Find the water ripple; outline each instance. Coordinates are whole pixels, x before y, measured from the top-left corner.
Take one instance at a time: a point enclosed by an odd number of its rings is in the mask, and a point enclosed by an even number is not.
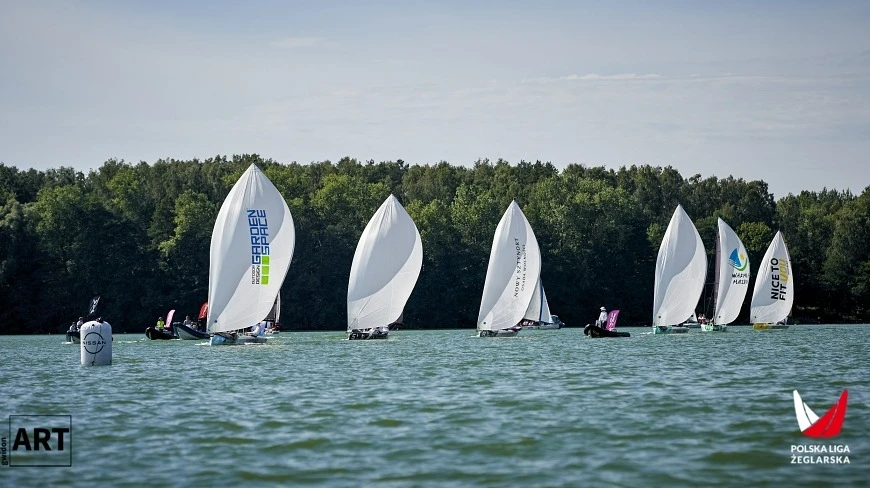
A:
[[[633,330],[629,340],[589,340],[578,329],[524,332],[514,339],[479,339],[469,330],[396,332],[388,341],[350,342],[340,333],[286,333],[262,346],[213,347],[190,341],[149,341],[131,334],[116,337],[112,367],[80,368],[78,345],[64,344],[55,336],[1,337],[3,414],[68,414],[73,416],[73,467],[39,469],[39,483],[84,486],[232,486],[313,485],[344,486],[805,486],[862,484],[870,472],[870,394],[865,355],[870,340],[869,326],[796,326],[785,332],[758,332],[736,326],[723,334],[690,333],[683,336],[660,336]],[[799,434],[792,407],[792,390],[798,389],[817,414],[826,411],[844,387],[850,390],[849,408],[842,435],[832,442],[851,446],[851,465],[791,465],[790,446],[815,442]],[[7,486],[31,486],[34,472],[29,469],[4,469],[0,473]]]

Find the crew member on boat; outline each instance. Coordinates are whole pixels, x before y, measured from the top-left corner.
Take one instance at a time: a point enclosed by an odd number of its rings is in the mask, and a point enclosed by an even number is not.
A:
[[[158,317],[158,319],[156,325],[157,330],[162,331],[164,330],[165,324],[165,323],[162,317]]]
[[[600,307],[600,313],[597,320],[596,321],[596,326],[604,329],[607,321],[607,312],[604,306]]]

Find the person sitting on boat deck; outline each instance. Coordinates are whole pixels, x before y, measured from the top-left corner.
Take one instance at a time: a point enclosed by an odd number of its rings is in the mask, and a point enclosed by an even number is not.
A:
[[[76,322],[72,322],[70,327],[68,331],[70,332],[74,332],[77,331]]]
[[[253,327],[249,334],[250,335],[256,337],[263,334],[264,332],[264,328],[265,324],[264,322],[260,322]]]
[[[165,323],[162,317],[158,317],[156,328],[161,331],[163,331],[165,326]]]
[[[188,314],[185,318],[184,322],[183,320],[183,325],[188,327],[192,327],[192,322]]]
[[[604,328],[607,321],[607,313],[605,307],[601,306],[603,307],[600,307],[600,313],[595,325],[599,327]]]
[[[80,327],[84,324],[83,317],[79,317],[78,321],[75,324],[77,329],[82,328]]]

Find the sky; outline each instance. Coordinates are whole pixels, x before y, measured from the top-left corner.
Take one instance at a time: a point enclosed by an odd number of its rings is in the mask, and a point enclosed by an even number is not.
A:
[[[6,0],[0,18],[0,162],[10,167],[44,169],[65,166],[87,171],[114,157],[133,163],[254,153],[285,163],[337,160],[345,156],[377,161],[402,159],[411,164],[449,163],[468,166],[480,158],[553,162],[559,169],[573,163],[612,168],[635,164],[675,167],[685,178],[695,175],[765,180],[776,197],[827,188],[861,193],[870,183],[870,2],[829,1],[512,1],[294,1]]]

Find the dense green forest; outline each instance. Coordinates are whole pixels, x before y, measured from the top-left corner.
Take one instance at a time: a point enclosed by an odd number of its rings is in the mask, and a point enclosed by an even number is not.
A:
[[[282,289],[282,329],[345,329],[347,279],[356,243],[368,219],[391,192],[398,197],[417,224],[423,240],[424,266],[404,316],[407,327],[475,327],[494,228],[510,201],[516,197],[535,230],[543,256],[542,275],[551,309],[569,325],[581,326],[593,320],[599,306],[622,309],[621,324],[650,324],[655,260],[661,237],[678,202],[692,218],[708,249],[711,279],[717,217],[722,217],[739,234],[749,253],[753,274],[776,229],[782,229],[792,257],[796,284],[794,319],[802,323],[868,321],[870,298],[870,186],[859,196],[839,191],[803,192],[775,200],[765,182],[683,176],[672,167],[631,166],[615,170],[573,164],[560,171],[548,163],[478,161],[472,168],[446,164],[408,165],[402,161],[361,163],[347,158],[335,163],[283,164],[254,155],[188,161],[171,160],[134,164],[111,160],[87,174],[64,167],[42,171],[0,165],[0,333],[59,333],[83,313],[91,295],[102,294],[107,308],[104,316],[117,331],[140,332],[172,308],[181,316],[196,313],[207,296],[210,234],[221,202],[242,172],[253,162],[260,166],[285,197],[296,223],[297,241],[292,264]],[[710,286],[697,309],[710,315]],[[748,321],[748,296],[737,324]]]

